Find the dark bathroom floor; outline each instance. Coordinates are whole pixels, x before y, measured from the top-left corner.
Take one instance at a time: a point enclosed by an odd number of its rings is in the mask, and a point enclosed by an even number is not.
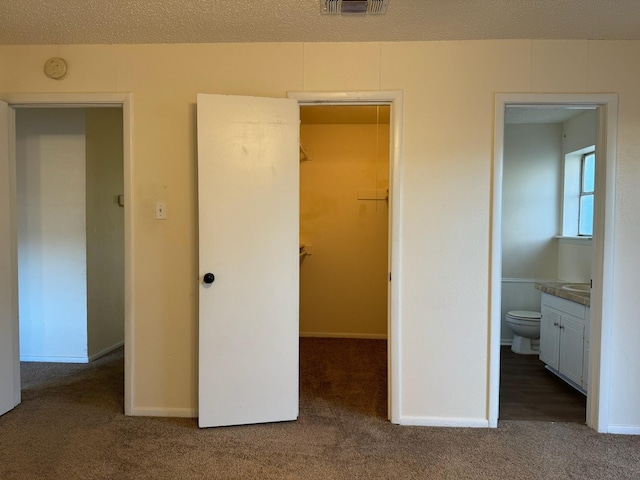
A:
[[[586,415],[586,396],[576,390],[547,370],[543,364],[536,355],[522,355],[513,353],[509,346],[501,346],[501,355],[500,401],[499,420],[528,420],[585,423]]]

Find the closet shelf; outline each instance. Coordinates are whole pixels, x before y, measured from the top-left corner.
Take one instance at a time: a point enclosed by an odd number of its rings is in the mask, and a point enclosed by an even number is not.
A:
[[[311,159],[310,155],[308,153],[300,141],[299,148],[300,146],[300,161],[310,161]]]
[[[312,246],[310,245],[305,244],[301,243],[300,245],[299,252],[300,258],[302,258],[307,255],[311,255],[312,253]]]

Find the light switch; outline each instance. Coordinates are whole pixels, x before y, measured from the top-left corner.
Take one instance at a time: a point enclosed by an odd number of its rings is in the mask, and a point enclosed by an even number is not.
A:
[[[156,202],[155,215],[157,220],[166,220],[167,218],[166,206],[166,202],[164,201],[158,201]]]

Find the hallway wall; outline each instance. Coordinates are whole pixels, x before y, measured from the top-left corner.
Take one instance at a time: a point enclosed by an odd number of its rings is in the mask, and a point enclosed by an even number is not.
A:
[[[118,205],[118,195],[124,194],[123,175],[123,124],[121,108],[87,108],[85,112],[86,128],[86,142],[87,260],[87,348],[89,358],[95,358],[124,343],[124,208]]]
[[[124,226],[123,209],[117,204],[117,194],[123,191],[122,108],[30,108],[17,110],[16,146],[17,182],[20,336],[20,356],[23,361],[87,362],[123,344],[124,336]]]
[[[17,112],[16,145],[19,302],[20,322],[20,355],[22,360],[82,362],[87,358],[86,222],[85,133],[84,113],[82,109],[24,109]]]

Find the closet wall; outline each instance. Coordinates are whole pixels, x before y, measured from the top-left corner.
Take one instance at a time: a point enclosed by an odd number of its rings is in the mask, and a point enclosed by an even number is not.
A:
[[[306,123],[302,112],[301,141],[310,158],[301,160],[300,171],[300,233],[301,243],[311,245],[311,254],[301,257],[300,274],[300,332],[302,336],[350,337],[357,338],[385,338],[387,333],[388,239],[388,204],[387,195],[389,167],[389,123],[378,124],[379,113],[374,113],[371,123]]]

